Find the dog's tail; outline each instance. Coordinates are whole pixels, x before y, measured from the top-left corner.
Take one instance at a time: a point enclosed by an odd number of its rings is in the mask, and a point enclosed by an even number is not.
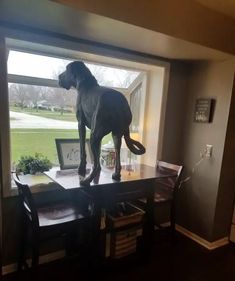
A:
[[[125,135],[124,133],[124,138],[127,146],[129,150],[133,153],[137,155],[141,155],[145,153],[146,151],[145,147],[139,142],[131,138],[130,136],[129,129],[128,131]]]

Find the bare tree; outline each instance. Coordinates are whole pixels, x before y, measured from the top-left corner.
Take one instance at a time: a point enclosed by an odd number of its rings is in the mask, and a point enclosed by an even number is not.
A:
[[[11,100],[18,104],[21,108],[22,109],[26,106],[29,96],[28,85],[18,84],[11,84],[9,88],[9,92],[10,100]]]
[[[87,68],[88,67],[92,74],[97,80],[99,84],[104,86],[108,86],[107,83],[107,79],[104,77],[106,76],[105,73],[106,72],[104,67],[100,66],[101,65],[90,64],[86,64]]]
[[[60,112],[62,116],[63,115],[65,107],[66,107],[66,96],[64,92],[64,89],[57,88],[56,90],[55,88],[55,104],[60,108]]]
[[[138,75],[136,72],[134,72],[123,70],[119,70],[116,75],[116,79],[118,80],[120,86],[118,87],[124,88],[128,88],[133,81],[135,80]]]
[[[76,89],[71,89],[69,92],[65,90],[64,89],[65,101],[66,106],[72,108],[74,112],[76,108],[76,103],[77,93]]]
[[[87,66],[95,77],[100,85],[106,86],[109,87],[128,88],[131,83],[135,80],[138,75],[138,73],[134,71],[129,71],[122,69],[113,68],[100,65],[91,64],[87,64]]]
[[[34,109],[35,107],[37,112],[38,110],[38,104],[42,97],[42,93],[41,88],[44,88],[42,87],[30,85],[28,85],[29,100],[31,101],[34,107]]]

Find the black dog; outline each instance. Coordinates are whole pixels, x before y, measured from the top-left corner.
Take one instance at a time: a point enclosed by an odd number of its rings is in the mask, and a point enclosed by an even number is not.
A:
[[[94,165],[91,174],[85,179],[79,182],[84,185],[89,185],[91,182],[101,170],[99,158],[100,158],[100,151],[101,141],[104,136],[111,132],[114,143],[116,156],[115,171],[111,178],[116,180],[120,180],[121,165],[120,160],[120,152],[122,136],[123,136],[127,145],[131,152],[138,155],[145,153],[145,149],[142,144],[130,138],[129,127],[132,119],[132,115],[127,101],[121,93],[112,89],[99,86],[95,78],[83,62],[76,61],[67,65],[66,70],[59,75],[59,85],[68,90],[74,86],[78,92],[76,107],[77,105],[77,116],[80,141],[81,160],[78,170],[79,175],[85,176],[86,168],[86,154],[85,150],[86,128],[87,126],[91,130],[90,141],[91,149],[94,159]]]

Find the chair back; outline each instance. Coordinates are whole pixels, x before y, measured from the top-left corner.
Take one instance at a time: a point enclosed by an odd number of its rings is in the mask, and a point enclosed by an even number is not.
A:
[[[27,219],[29,220],[33,227],[38,227],[39,225],[39,221],[37,212],[32,194],[28,185],[26,184],[21,183],[17,174],[15,173],[13,173],[13,179],[15,182],[17,186],[20,200],[23,210],[24,213]]]
[[[174,174],[177,176],[170,178],[165,178],[161,179],[160,183],[167,186],[167,187],[172,189],[173,190],[178,188],[180,184],[181,179],[183,170],[183,166],[181,165],[177,165],[162,161],[158,161],[157,164],[156,168],[159,170],[169,172],[167,173],[172,172],[172,174]]]

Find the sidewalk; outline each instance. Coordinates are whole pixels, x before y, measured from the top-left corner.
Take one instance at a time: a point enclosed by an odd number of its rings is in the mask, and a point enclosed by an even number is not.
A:
[[[10,111],[10,118],[13,118],[10,122],[10,127],[11,129],[20,128],[25,128],[29,129],[33,128],[54,129],[77,129],[78,127],[77,122],[63,121],[51,119],[43,117],[36,116],[24,113]]]

